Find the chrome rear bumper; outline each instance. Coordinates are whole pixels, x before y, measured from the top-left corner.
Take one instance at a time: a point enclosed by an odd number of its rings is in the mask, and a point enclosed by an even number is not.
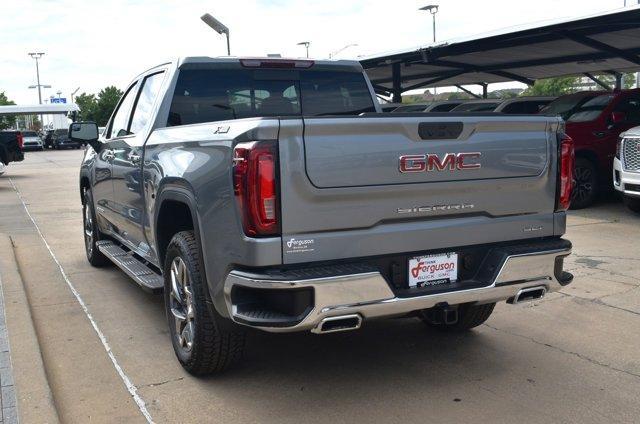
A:
[[[559,282],[556,260],[571,254],[571,248],[507,256],[494,280],[484,287],[453,291],[413,297],[400,297],[396,296],[383,276],[378,272],[369,272],[323,278],[279,280],[257,278],[253,275],[233,270],[226,279],[224,293],[229,315],[235,322],[271,332],[286,332],[305,331],[320,332],[320,327],[327,318],[358,314],[364,320],[379,317],[388,317],[402,315],[418,310],[431,308],[442,303],[453,305],[471,302],[482,304],[513,299],[521,290],[534,287],[543,287],[548,292],[558,291],[571,280]],[[266,326],[243,315],[232,301],[232,290],[237,286],[256,289],[289,290],[311,288],[313,292],[313,306],[298,322],[288,326]]]

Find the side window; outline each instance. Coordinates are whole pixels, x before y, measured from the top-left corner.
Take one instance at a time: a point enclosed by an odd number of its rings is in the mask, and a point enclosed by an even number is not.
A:
[[[164,72],[160,72],[146,77],[143,82],[142,88],[138,97],[135,107],[129,131],[130,134],[135,134],[142,130],[145,127],[151,116],[152,108],[160,90],[164,75]]]
[[[131,86],[125,94],[119,105],[117,110],[112,120],[107,138],[112,138],[125,136],[129,134],[128,130],[131,110],[139,84],[139,82],[137,82]]]
[[[615,109],[616,112],[621,112],[625,114],[625,122],[631,124],[635,125],[640,124],[640,98],[636,97],[629,97],[619,102]]]

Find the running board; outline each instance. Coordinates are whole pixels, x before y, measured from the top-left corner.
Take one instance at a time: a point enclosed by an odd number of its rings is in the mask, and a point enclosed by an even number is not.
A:
[[[135,257],[111,241],[103,240],[96,243],[99,250],[103,254],[130,277],[145,290],[157,294],[162,293],[164,286],[164,280],[162,276],[155,272]]]

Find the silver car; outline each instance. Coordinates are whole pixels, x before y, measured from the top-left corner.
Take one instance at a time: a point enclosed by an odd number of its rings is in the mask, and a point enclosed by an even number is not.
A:
[[[37,150],[43,150],[43,142],[39,135],[34,131],[22,131],[23,141],[23,150],[28,150],[32,149]]]

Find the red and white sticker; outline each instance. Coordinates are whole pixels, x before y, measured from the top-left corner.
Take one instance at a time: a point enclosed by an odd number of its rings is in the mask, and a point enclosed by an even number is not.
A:
[[[421,287],[440,284],[447,284],[457,281],[458,257],[458,253],[444,253],[446,254],[431,255],[416,257],[409,260],[409,287]]]

